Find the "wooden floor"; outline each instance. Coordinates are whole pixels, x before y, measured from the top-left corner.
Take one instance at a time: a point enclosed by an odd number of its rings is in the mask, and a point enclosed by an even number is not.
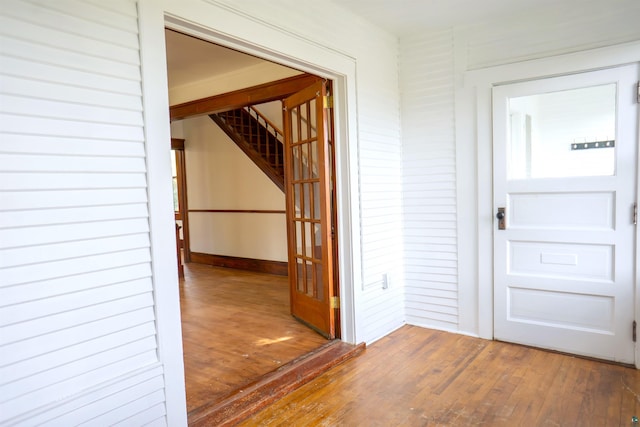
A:
[[[286,277],[241,271],[190,263],[185,266],[185,279],[181,281],[181,301],[187,409],[189,413],[205,404],[220,400],[237,389],[276,369],[280,366],[327,343],[323,337],[292,319],[289,308],[288,282]]]
[[[572,357],[510,344],[495,342],[410,326],[406,326],[366,348],[363,354],[329,371],[240,424],[246,426],[567,426],[631,426],[632,416],[640,416],[640,370]]]

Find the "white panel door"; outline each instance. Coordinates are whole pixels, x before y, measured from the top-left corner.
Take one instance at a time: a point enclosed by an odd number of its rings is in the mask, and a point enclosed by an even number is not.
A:
[[[639,73],[638,63],[616,68],[494,87],[493,93],[494,167],[494,335],[496,339],[615,361],[634,363],[632,325],[634,318],[634,227],[633,215],[636,186],[638,112],[634,92]],[[505,208],[504,229],[499,229],[498,208]]]

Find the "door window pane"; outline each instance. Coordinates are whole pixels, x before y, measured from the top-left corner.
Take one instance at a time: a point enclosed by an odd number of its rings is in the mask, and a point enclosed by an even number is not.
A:
[[[616,83],[591,87],[509,98],[509,132],[508,179],[551,178],[589,176],[610,176],[615,174],[616,106]]]
[[[172,176],[173,194],[173,198],[174,212],[179,212],[179,205],[178,188],[177,169],[177,165],[176,154],[175,150],[171,150],[171,156]]]
[[[296,290],[303,293],[306,292],[306,274],[304,261],[299,258],[296,258]]]

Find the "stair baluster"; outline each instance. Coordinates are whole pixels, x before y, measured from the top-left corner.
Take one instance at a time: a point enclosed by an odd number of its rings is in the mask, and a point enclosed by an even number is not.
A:
[[[284,161],[283,132],[267,118],[252,106],[211,115],[210,117],[280,189],[284,191]]]

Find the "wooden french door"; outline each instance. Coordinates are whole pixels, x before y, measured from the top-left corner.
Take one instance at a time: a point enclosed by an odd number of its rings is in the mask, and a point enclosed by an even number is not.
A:
[[[293,315],[325,336],[332,339],[336,336],[336,291],[334,287],[334,263],[333,254],[331,186],[332,182],[332,155],[329,144],[331,128],[330,113],[323,103],[327,90],[327,82],[319,81],[284,100],[284,115],[287,219],[289,274],[291,311]]]

